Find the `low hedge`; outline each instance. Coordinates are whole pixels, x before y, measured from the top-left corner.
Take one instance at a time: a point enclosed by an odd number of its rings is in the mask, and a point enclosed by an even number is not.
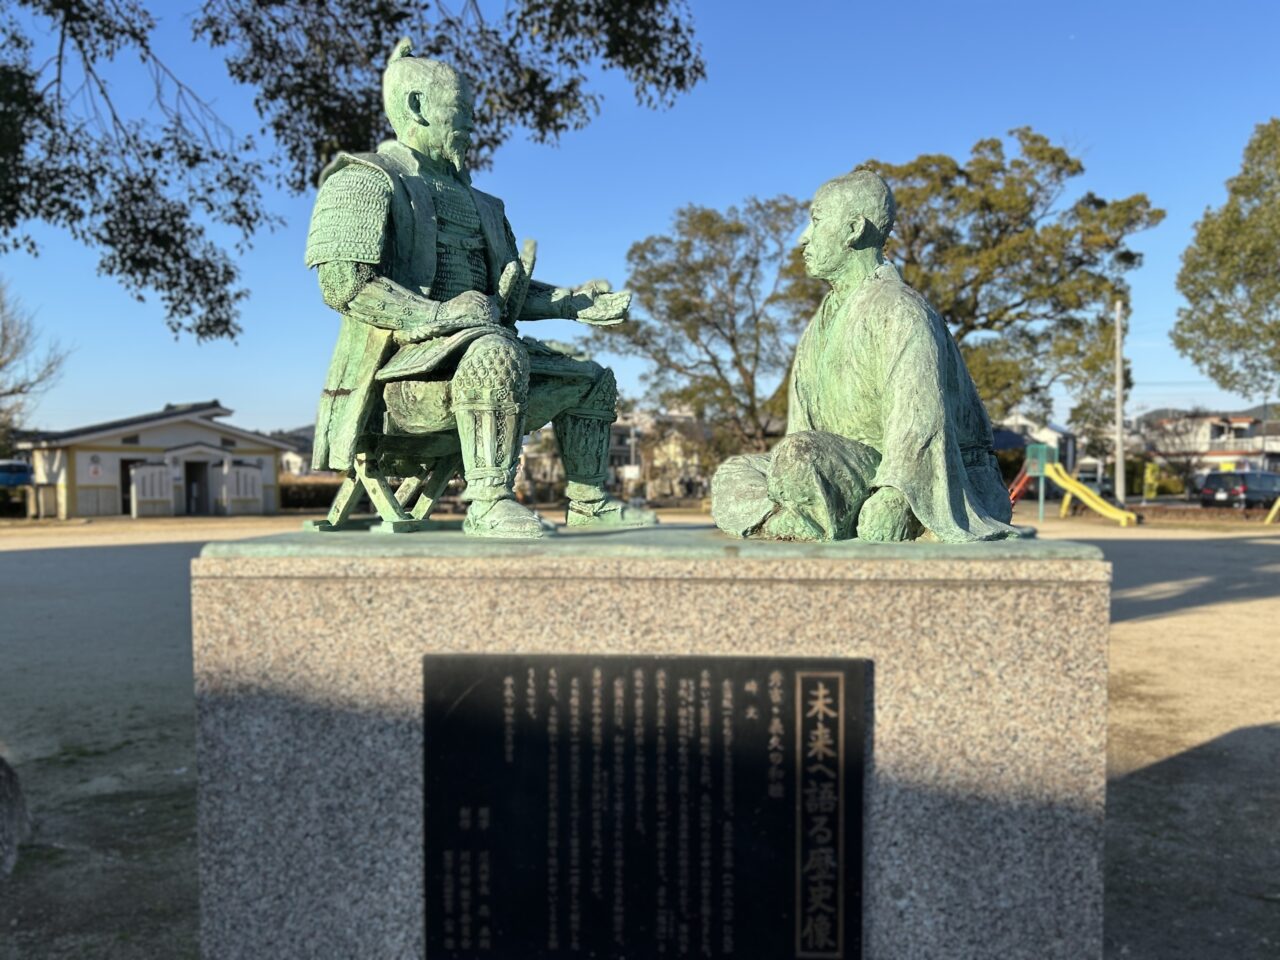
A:
[[[317,510],[324,510],[329,507],[341,483],[341,479],[336,477],[332,478],[316,478],[280,480],[280,500],[282,509]]]

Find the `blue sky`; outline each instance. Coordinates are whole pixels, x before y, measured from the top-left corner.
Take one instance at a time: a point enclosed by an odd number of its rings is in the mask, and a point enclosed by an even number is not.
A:
[[[721,208],[754,194],[808,196],[825,180],[870,157],[900,163],[926,151],[966,156],[973,142],[1027,124],[1074,150],[1087,167],[1074,186],[1109,198],[1144,192],[1169,214],[1161,226],[1134,238],[1146,264],[1131,276],[1134,310],[1126,349],[1136,378],[1129,413],[1164,405],[1248,406],[1256,400],[1223,394],[1172,349],[1167,336],[1180,302],[1173,282],[1197,217],[1225,199],[1224,180],[1238,170],[1244,145],[1255,125],[1280,112],[1280,59],[1273,48],[1280,33],[1280,5],[1271,0],[1082,2],[865,3],[694,1],[694,13],[708,68],[708,80],[666,112],[642,109],[621,77],[600,76],[604,112],[588,129],[565,136],[558,147],[533,144],[520,133],[498,153],[493,169],[477,174],[476,185],[503,198],[516,233],[539,240],[539,277],[562,284],[605,276],[619,286],[626,278],[625,254],[631,242],[668,229],[673,211],[689,201]],[[0,256],[0,273],[46,331],[74,350],[61,382],[39,400],[31,425],[57,430],[158,408],[165,403],[217,398],[236,411],[234,423],[259,430],[310,423],[337,327],[301,260],[312,197],[271,193],[270,204],[287,225],[259,238],[241,266],[249,291],[238,343],[197,343],[168,335],[158,303],[137,304],[112,280],[96,274],[96,255],[53,230],[34,228],[42,253]],[[165,2],[156,47],[234,125],[257,128],[250,92],[229,82],[217,54],[191,43],[185,2]],[[115,70],[115,89],[123,100],[146,96],[138,77]],[[623,392],[639,393],[639,361],[616,362]],[[559,322],[525,326],[538,335],[572,339],[580,327]]]

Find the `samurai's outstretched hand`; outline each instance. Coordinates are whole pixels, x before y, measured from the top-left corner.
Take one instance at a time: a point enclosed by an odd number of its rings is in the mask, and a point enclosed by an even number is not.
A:
[[[620,323],[628,319],[629,311],[632,295],[630,291],[612,292],[607,281],[601,280],[592,280],[576,290],[569,296],[565,298],[565,304],[569,314],[566,318],[597,326],[606,326]]]

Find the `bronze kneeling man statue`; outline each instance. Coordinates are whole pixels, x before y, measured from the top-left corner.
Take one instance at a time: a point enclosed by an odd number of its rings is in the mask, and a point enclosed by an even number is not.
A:
[[[822,185],[810,206],[811,222],[800,239],[806,271],[831,287],[799,340],[790,375],[787,434],[770,453],[733,457],[719,468],[712,483],[712,514],[722,530],[736,537],[812,541],[846,540],[901,541],[926,537],[948,543],[1019,537],[994,452],[991,424],[959,349],[939,314],[884,259],[884,247],[895,220],[896,206],[890,187],[872,170],[861,168]]]

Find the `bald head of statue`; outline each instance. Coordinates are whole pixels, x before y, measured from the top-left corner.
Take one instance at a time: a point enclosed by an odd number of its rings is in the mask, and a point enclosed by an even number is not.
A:
[[[470,80],[443,62],[411,56],[412,42],[403,38],[394,48],[383,75],[383,99],[384,109],[398,140],[428,157],[448,163],[459,175],[465,176],[473,131],[474,92]]]
[[[801,238],[806,268],[810,275],[832,281],[842,274],[851,260],[872,255],[878,260],[894,224],[896,208],[892,192],[886,182],[870,168],[861,167],[829,181],[819,188],[810,206],[810,223]]]

